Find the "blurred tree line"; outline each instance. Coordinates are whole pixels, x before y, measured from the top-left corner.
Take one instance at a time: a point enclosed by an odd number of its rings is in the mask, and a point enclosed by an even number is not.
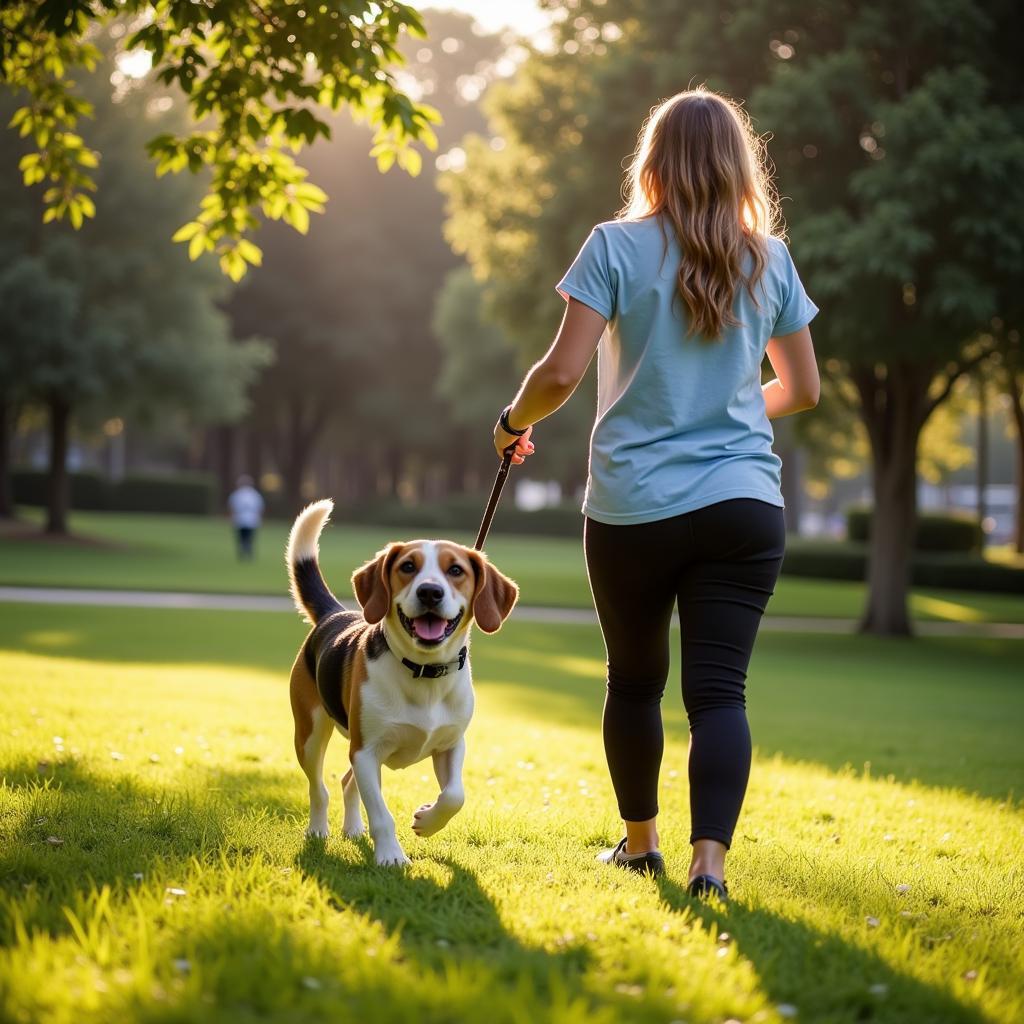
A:
[[[252,393],[252,412],[241,425],[215,432],[206,461],[227,481],[243,466],[258,475],[269,466],[280,471],[287,510],[302,504],[315,465],[319,487],[350,503],[378,495],[428,498],[479,487],[494,467],[494,457],[465,407],[488,382],[475,374],[458,382],[446,365],[463,352],[490,360],[509,345],[492,327],[464,323],[471,308],[448,312],[452,303],[440,302],[438,332],[432,328],[435,303],[448,275],[460,265],[442,236],[443,204],[432,161],[415,179],[391,173],[382,176],[363,156],[368,148],[368,129],[344,116],[331,123],[332,139],[314,144],[306,157],[312,176],[332,199],[304,238],[274,224],[263,229],[264,260],[231,296],[227,308],[237,335],[262,334],[275,340],[279,360],[261,375]],[[402,82],[441,112],[439,147],[450,151],[466,133],[483,131],[486,125],[477,101],[505,48],[497,36],[477,33],[465,15],[429,10],[423,13],[429,37],[405,41]],[[491,405],[482,424],[492,424],[500,407]],[[449,339],[447,350],[439,344],[438,333]],[[463,330],[460,344],[450,341]]]
[[[181,126],[183,118],[163,87],[149,80],[130,85],[120,94],[111,91],[111,75],[121,82],[111,57],[114,40],[101,39],[104,57],[81,85],[95,112],[88,138],[108,155],[97,171],[96,216],[74,230],[67,224],[43,225],[41,196],[23,186],[17,171],[18,154],[28,148],[6,133],[0,170],[0,514],[12,511],[8,480],[9,432],[19,411],[34,407],[45,411],[50,465],[47,530],[66,533],[69,495],[67,465],[72,426],[89,427],[120,416],[144,426],[166,417],[215,420],[241,416],[255,372],[270,359],[270,348],[259,340],[232,341],[227,318],[218,308],[229,284],[213,264],[190,262],[184,251],[168,242],[183,213],[202,191],[202,182],[188,176],[157,185],[145,155],[145,141],[156,127]],[[9,120],[16,105],[11,94],[0,95],[0,119]]]
[[[18,161],[39,149],[39,138],[4,133],[0,153],[0,515],[5,508],[3,461],[15,412],[47,410],[53,464],[50,527],[63,527],[64,458],[70,428],[84,433],[113,415],[126,418],[129,436],[174,438],[179,464],[215,472],[225,491],[244,470],[273,485],[272,504],[285,514],[319,491],[352,505],[384,497],[411,502],[486,489],[495,465],[488,431],[522,371],[549,344],[563,309],[553,287],[594,223],[615,216],[623,167],[644,117],[657,100],[699,81],[745,100],[759,130],[769,133],[794,255],[821,313],[813,328],[825,379],[818,411],[776,425],[791,513],[809,480],[821,487],[870,465],[877,508],[866,629],[906,632],[906,588],[918,473],[930,478],[968,458],[958,432],[973,403],[967,381],[1005,392],[1018,433],[1019,486],[1024,489],[1024,375],[1017,280],[1024,267],[1024,106],[1017,83],[1017,46],[1024,16],[1012,0],[882,3],[703,0],[542,0],[554,18],[552,46],[540,49],[481,32],[463,15],[427,10],[425,39],[401,36],[404,63],[387,85],[416,109],[440,110],[439,152],[418,177],[380,171],[367,156],[378,130],[341,113],[288,111],[313,182],[331,198],[322,217],[292,215],[260,229],[261,252],[238,287],[230,287],[206,256],[191,264],[169,239],[212,186],[202,172],[155,181],[143,145],[155,135],[180,140],[197,132],[194,82],[128,76],[110,66],[118,25],[102,45],[105,63],[84,87],[97,118],[81,126],[84,154],[100,149],[95,210],[80,229],[40,223],[47,200],[19,184]],[[539,429],[532,474],[559,479],[569,493],[584,479],[592,404],[580,396]],[[180,70],[190,48],[177,36],[170,64]],[[0,92],[7,121],[22,100]],[[400,161],[414,171],[420,155],[408,148]],[[396,155],[385,147],[376,158],[386,166]],[[261,145],[258,118],[249,143]]]
[[[759,131],[768,132],[794,254],[810,293],[824,310],[811,328],[828,381],[823,417],[855,416],[868,441],[876,512],[864,629],[888,633],[908,633],[907,593],[921,432],[967,374],[998,364],[1008,371],[1019,357],[1019,278],[1024,268],[1024,104],[1019,87],[1019,47],[1024,15],[1012,0],[886,3],[696,0],[683,7],[669,0],[544,0],[558,18],[554,51],[533,54],[513,80],[489,98],[490,125],[506,142],[496,153],[483,137],[467,141],[467,167],[443,179],[451,205],[448,236],[487,283],[488,309],[532,355],[547,345],[561,304],[551,289],[594,223],[612,217],[620,204],[621,159],[632,151],[638,128],[654,102],[696,82],[744,99]],[[814,416],[780,424],[779,436],[813,430]],[[1020,408],[1020,372],[1003,372],[1016,404]]]

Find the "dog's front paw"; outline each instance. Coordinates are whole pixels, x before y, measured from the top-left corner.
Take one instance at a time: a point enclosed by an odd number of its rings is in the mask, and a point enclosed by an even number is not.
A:
[[[306,838],[315,838],[326,839],[329,835],[329,829],[326,823],[310,823],[305,832]]]
[[[411,826],[414,833],[422,838],[426,838],[433,835],[442,829],[448,822],[450,815],[446,816],[436,803],[421,806],[414,814]]]
[[[343,827],[343,832],[344,836],[351,839],[355,839],[361,837],[366,831],[364,824],[361,819],[353,823],[346,823]]]
[[[396,842],[378,844],[375,848],[375,861],[378,866],[399,867],[405,866],[411,863],[400,845]]]

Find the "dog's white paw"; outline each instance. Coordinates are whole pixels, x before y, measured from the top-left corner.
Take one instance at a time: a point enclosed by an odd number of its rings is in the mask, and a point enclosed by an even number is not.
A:
[[[329,826],[325,823],[313,823],[312,821],[305,831],[305,835],[310,838],[322,838],[326,839],[329,835]]]
[[[400,845],[396,842],[378,844],[375,849],[375,861],[378,866],[404,866],[411,863]]]
[[[446,814],[436,803],[421,806],[414,814],[411,826],[414,833],[422,838],[426,838],[433,835],[442,829],[450,821],[451,814]]]
[[[343,834],[348,838],[353,839],[358,838],[365,834],[366,829],[363,821],[360,819],[353,823],[345,823],[343,827]]]

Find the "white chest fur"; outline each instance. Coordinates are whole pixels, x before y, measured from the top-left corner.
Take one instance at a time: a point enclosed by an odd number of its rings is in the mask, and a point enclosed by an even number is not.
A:
[[[368,677],[362,684],[359,698],[360,732],[363,747],[374,751],[379,762],[393,769],[404,768],[438,752],[451,749],[465,732],[472,715],[474,702],[471,677],[468,662],[464,668],[437,679],[416,678],[392,656],[386,654],[369,665]]]

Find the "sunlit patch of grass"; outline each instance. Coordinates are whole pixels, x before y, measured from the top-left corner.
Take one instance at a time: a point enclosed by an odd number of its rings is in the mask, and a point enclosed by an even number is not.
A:
[[[914,613],[919,614],[924,613],[930,618],[956,622],[980,622],[985,621],[985,617],[980,610],[960,602],[940,598],[923,594],[914,594],[911,599],[911,606]]]
[[[51,629],[32,630],[26,637],[26,641],[33,647],[49,649],[58,649],[71,647],[81,636],[69,630]]]
[[[302,632],[293,619],[271,615],[61,608],[61,628],[91,636],[68,652],[16,651],[39,608],[0,618],[0,1008],[0,1019],[29,1022],[341,1020],[486,1024],[628,1022],[815,1021],[1011,1021],[1024,1014],[1021,941],[1024,814],[1006,795],[1021,777],[1019,684],[1013,685],[1021,647],[993,640],[880,644],[860,638],[763,637],[751,669],[752,717],[759,755],[729,867],[734,900],[727,908],[693,905],[684,894],[688,828],[685,732],[672,691],[662,790],[662,836],[670,873],[660,884],[605,868],[592,860],[598,849],[619,837],[599,738],[601,645],[594,629],[513,624],[474,645],[479,707],[468,737],[467,806],[443,834],[420,842],[407,826],[412,810],[435,792],[428,764],[385,775],[385,792],[413,864],[401,874],[375,868],[365,840],[304,841],[306,786],[292,753],[285,667]],[[328,754],[333,826],[339,828],[343,744],[336,739]]]

